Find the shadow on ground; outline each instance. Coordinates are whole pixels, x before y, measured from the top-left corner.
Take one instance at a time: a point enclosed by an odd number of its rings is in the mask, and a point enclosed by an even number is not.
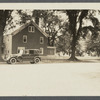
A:
[[[52,63],[50,64],[55,63],[100,63],[100,58],[98,57],[77,57],[78,59],[78,61],[71,61],[67,60],[70,58],[68,57],[64,57],[60,56],[62,57],[56,56],[58,57],[54,56],[43,56],[42,55],[40,64],[50,63],[48,64]],[[6,62],[2,59],[0,59],[0,64],[6,64]],[[24,62],[17,63],[20,64],[30,64],[29,60],[28,62],[22,61]]]

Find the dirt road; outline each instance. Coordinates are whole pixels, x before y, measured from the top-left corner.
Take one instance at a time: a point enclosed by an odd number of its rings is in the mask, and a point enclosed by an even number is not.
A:
[[[89,96],[100,95],[100,64],[98,63],[73,63],[60,63],[58,64],[38,64],[32,65],[27,64],[11,65],[1,65],[0,68],[0,96],[9,96],[7,95],[14,96],[54,96]]]

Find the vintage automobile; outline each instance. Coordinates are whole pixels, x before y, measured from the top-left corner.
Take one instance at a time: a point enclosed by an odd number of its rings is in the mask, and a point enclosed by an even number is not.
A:
[[[30,63],[34,63],[35,64],[40,62],[41,60],[40,56],[39,55],[39,50],[37,50],[33,49],[35,50],[30,50],[24,51],[26,52],[21,55],[17,54],[15,54],[9,55],[5,57],[6,62],[9,64],[15,64],[17,62],[30,61]]]

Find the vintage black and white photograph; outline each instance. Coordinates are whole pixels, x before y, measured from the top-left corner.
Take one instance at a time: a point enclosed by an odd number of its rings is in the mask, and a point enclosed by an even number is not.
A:
[[[100,4],[86,4],[88,5],[83,4],[65,4],[60,5],[60,3],[56,4],[51,3],[51,4],[46,3],[42,3],[41,7],[37,4],[33,4],[27,5],[28,4],[20,4],[21,8],[16,4],[8,4],[9,6],[8,8],[0,8],[0,67],[0,77],[1,81],[0,86],[1,90],[0,91],[0,95],[29,96],[70,96],[83,95],[81,96],[88,95],[100,95],[100,84],[99,86],[100,80]],[[61,7],[59,8],[55,8],[56,5]],[[13,5],[13,7],[9,9],[10,5]],[[81,5],[85,8],[82,8],[78,5]],[[42,9],[43,6],[46,6],[45,9]],[[91,6],[87,10],[87,7]],[[35,9],[34,5],[37,7]],[[71,8],[67,8],[67,6],[70,7]],[[73,6],[77,7],[77,9]],[[31,6],[31,8],[28,7]],[[14,6],[15,5],[15,9]]]
[[[43,10],[29,9],[21,10],[23,9],[19,10],[0,10],[1,14],[1,43],[1,61],[5,62],[8,64],[26,63],[31,63],[35,64],[40,63],[62,63],[79,62],[99,63],[100,61],[100,10],[91,9],[89,10],[80,10],[82,9],[74,10],[55,10],[57,9],[49,10]]]

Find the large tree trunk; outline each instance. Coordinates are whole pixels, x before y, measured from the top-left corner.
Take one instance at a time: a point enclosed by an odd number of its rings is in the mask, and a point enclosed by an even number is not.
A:
[[[0,62],[4,61],[3,60],[2,58],[3,52],[3,48],[4,50],[3,45],[3,35],[4,29],[6,25],[6,21],[8,17],[7,18],[8,14],[9,11],[8,10],[2,11],[4,10],[1,10],[1,14],[2,14],[0,21]]]
[[[71,57],[68,59],[71,61],[77,61],[78,60],[75,56],[76,47],[77,39],[77,30],[76,32],[77,28],[76,30],[77,22],[76,24],[77,15],[75,18],[75,15],[71,14],[73,15],[69,17],[70,25],[70,31],[72,35],[72,39],[71,50]]]
[[[80,36],[80,34],[79,34],[82,26],[82,22],[83,18],[87,16],[88,12],[88,10],[81,10],[83,11],[77,10],[67,10],[67,14],[69,18],[69,25],[70,31],[72,35],[73,38],[72,43],[72,48],[71,57],[68,59],[74,61],[78,60],[75,56],[75,54],[77,42]],[[77,22],[79,22],[79,27],[77,30]]]
[[[0,26],[1,24],[0,29],[0,62],[5,61],[2,59],[3,51],[4,53],[3,40],[3,34],[6,23],[6,18],[4,16],[1,21],[0,19]]]
[[[48,37],[48,46],[52,46],[50,44],[50,37]]]
[[[2,57],[3,53],[3,49],[5,49],[1,46],[3,46],[3,34],[1,35],[0,33],[0,62],[4,61],[3,60]]]
[[[55,44],[55,36],[52,37],[52,42],[51,46],[54,46]]]
[[[72,49],[71,56],[68,60],[72,61],[76,61],[79,60],[75,57],[76,45],[77,40],[76,37],[73,37],[71,51]]]

